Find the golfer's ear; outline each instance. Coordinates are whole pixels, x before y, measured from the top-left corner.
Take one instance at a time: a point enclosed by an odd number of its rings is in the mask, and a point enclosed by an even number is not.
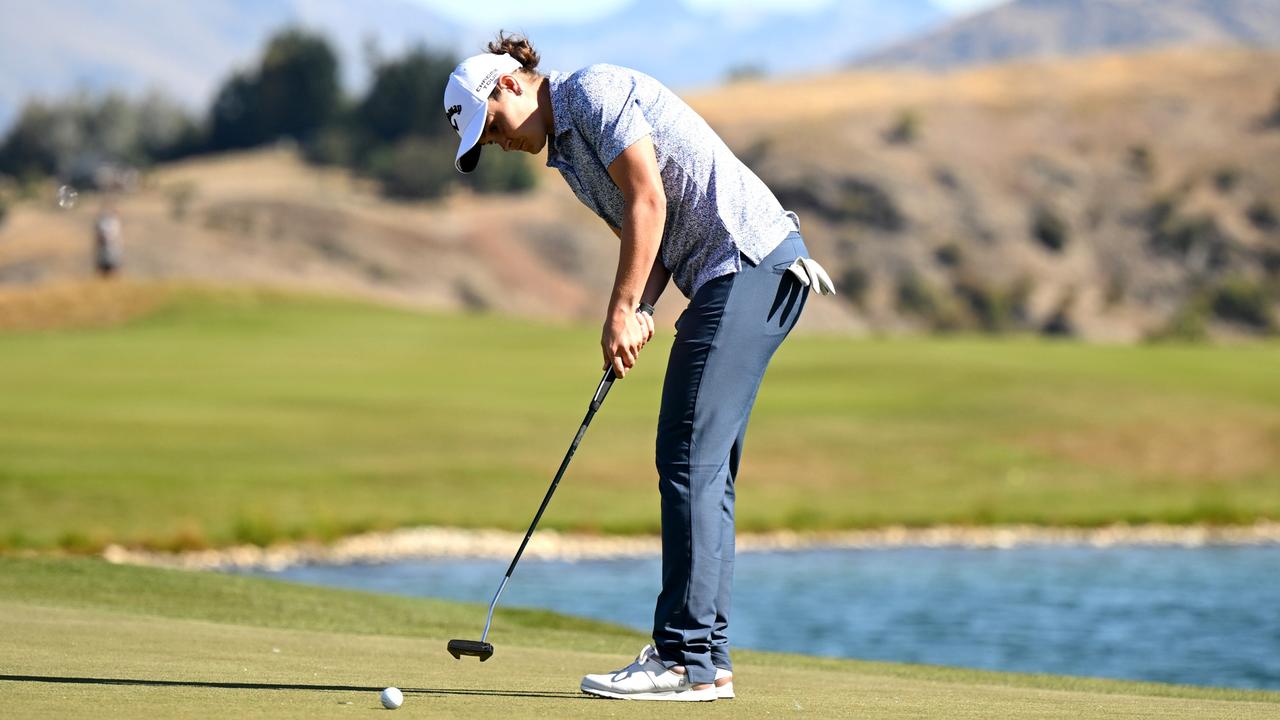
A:
[[[621,152],[608,168],[609,175],[628,201],[643,199],[652,200],[661,200],[664,205],[666,199],[651,137],[647,135],[638,140]]]

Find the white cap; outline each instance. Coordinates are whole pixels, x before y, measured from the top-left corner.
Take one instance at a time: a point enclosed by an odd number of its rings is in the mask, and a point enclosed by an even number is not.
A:
[[[455,166],[461,173],[471,173],[479,161],[481,147],[477,144],[484,131],[488,98],[500,77],[522,68],[523,64],[508,54],[485,53],[468,58],[458,65],[450,76],[444,94],[444,105],[448,121],[462,138],[455,160]]]

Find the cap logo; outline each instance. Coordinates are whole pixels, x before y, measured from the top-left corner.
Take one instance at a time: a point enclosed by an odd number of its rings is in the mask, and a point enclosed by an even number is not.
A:
[[[447,119],[455,131],[460,132],[455,116],[461,113],[462,108],[461,105],[454,105],[447,109]]]
[[[497,69],[490,71],[475,87],[474,92],[479,93],[486,89],[488,85],[495,82],[500,73]]]

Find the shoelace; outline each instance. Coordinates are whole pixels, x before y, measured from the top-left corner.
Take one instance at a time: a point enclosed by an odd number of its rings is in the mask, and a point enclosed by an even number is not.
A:
[[[626,667],[617,670],[612,674],[617,675],[626,672],[635,666],[642,667],[652,660],[658,661],[660,665],[661,663],[659,656],[655,648],[651,645],[646,645],[634,661]]]

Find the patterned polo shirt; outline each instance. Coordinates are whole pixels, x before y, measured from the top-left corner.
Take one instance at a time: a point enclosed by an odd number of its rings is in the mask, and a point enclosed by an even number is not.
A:
[[[622,228],[625,207],[622,193],[609,176],[607,168],[630,145],[648,135],[652,139],[666,197],[666,218],[659,257],[682,293],[690,298],[709,280],[741,270],[739,252],[756,265],[799,226],[796,215],[783,209],[767,186],[735,156],[704,120],[676,95],[652,77],[630,69],[598,63],[569,74],[551,71],[547,74],[555,125],[554,137],[548,144],[548,166],[558,169],[579,200],[614,228]]]

